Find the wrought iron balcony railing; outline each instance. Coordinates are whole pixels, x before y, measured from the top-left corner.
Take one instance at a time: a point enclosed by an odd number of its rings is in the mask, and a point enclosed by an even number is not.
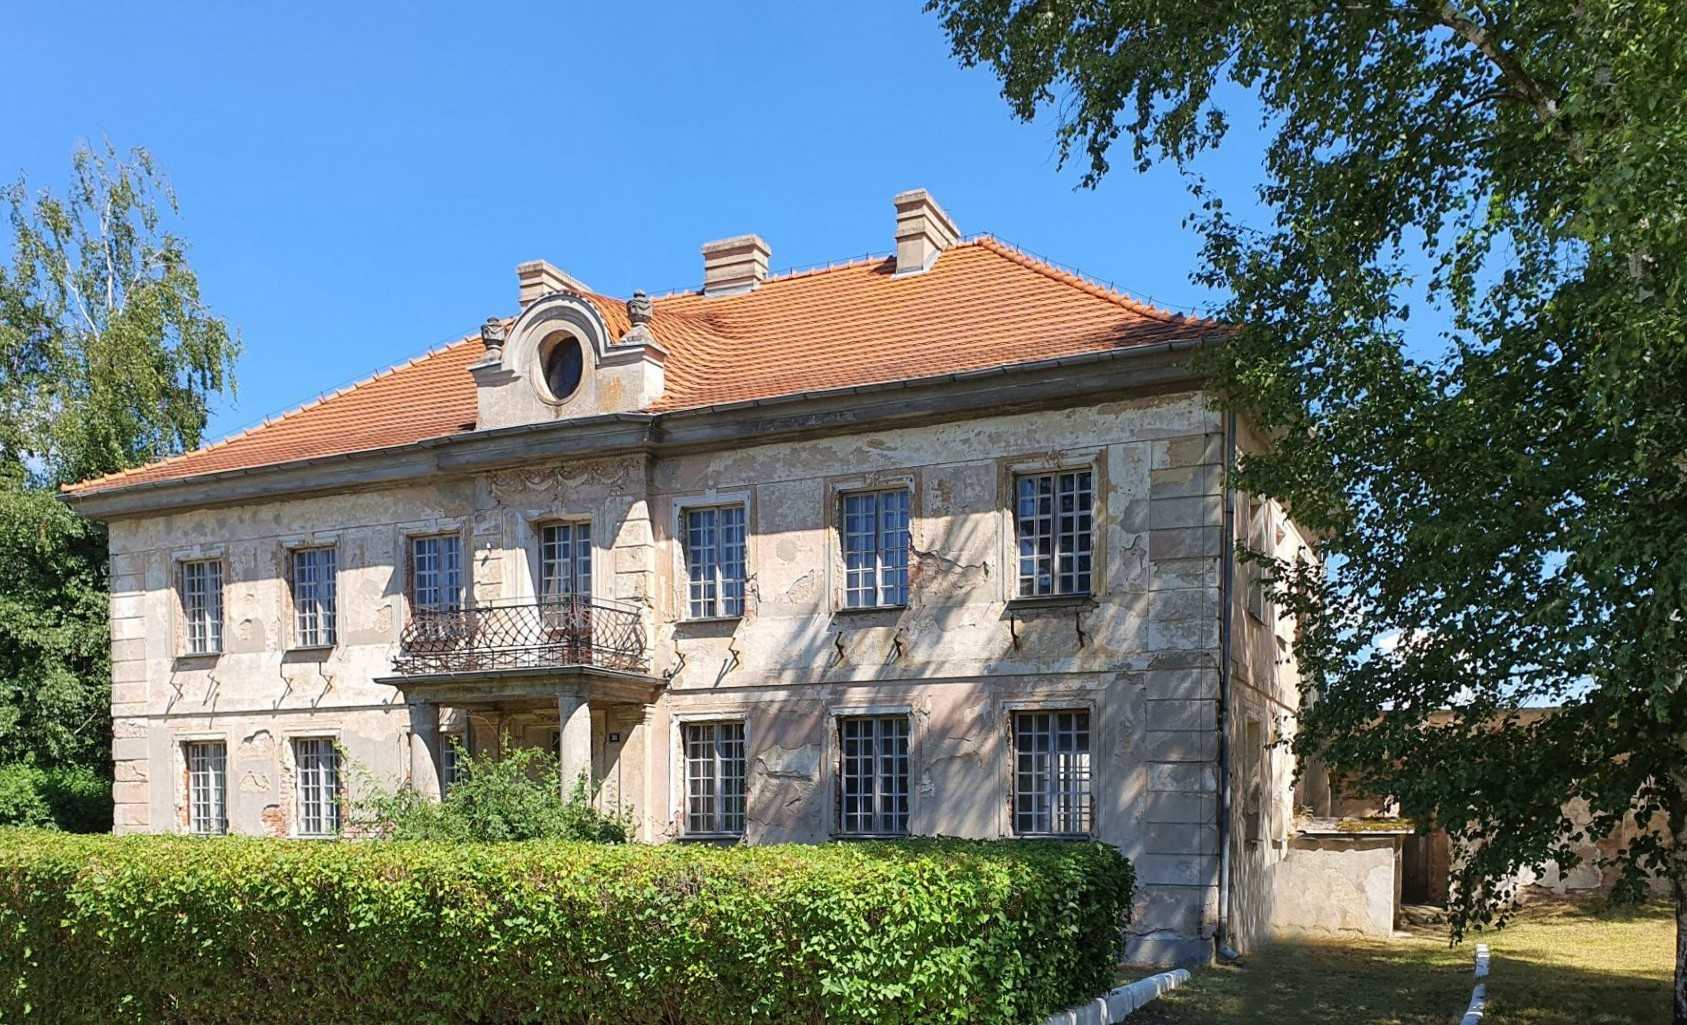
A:
[[[415,610],[401,635],[398,655],[394,659],[394,671],[402,676],[587,666],[633,672],[644,672],[648,667],[644,630],[639,611],[635,606],[570,596],[484,603],[465,608],[424,608]]]

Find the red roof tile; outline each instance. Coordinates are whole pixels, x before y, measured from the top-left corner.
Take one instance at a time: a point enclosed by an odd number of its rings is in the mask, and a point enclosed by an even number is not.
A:
[[[1111,350],[1203,334],[1216,328],[1208,321],[1169,314],[1044,263],[987,236],[948,249],[929,272],[893,278],[893,260],[871,260],[768,279],[752,292],[712,297],[687,292],[655,299],[651,329],[667,351],[664,395],[647,411],[666,412],[852,386],[879,384]],[[474,430],[477,407],[474,382],[466,369],[485,352],[477,334],[445,346],[202,449],[65,488],[71,495],[401,445]],[[611,297],[590,295],[614,337],[629,327],[623,303]]]

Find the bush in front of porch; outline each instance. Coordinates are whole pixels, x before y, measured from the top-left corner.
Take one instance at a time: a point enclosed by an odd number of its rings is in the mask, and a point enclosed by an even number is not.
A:
[[[531,748],[508,748],[506,754],[472,754],[456,748],[457,773],[440,800],[429,799],[409,787],[391,788],[364,772],[356,790],[361,795],[352,803],[351,821],[356,834],[382,839],[469,842],[495,842],[537,840],[566,840],[624,844],[631,838],[631,818],[598,810],[592,805],[583,780],[577,782],[564,800],[558,760]]]
[[[1108,986],[1131,908],[1132,867],[1114,848],[1094,843],[925,841],[722,848],[694,845],[373,843],[161,836],[93,837],[0,829],[0,1021],[293,1023],[300,1020],[512,1023],[637,1021],[673,1025],[822,1022],[1018,1025],[1098,994]]]

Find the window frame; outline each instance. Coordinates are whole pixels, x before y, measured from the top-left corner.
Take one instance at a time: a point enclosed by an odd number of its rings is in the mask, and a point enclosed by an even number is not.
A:
[[[834,756],[831,760],[834,774],[832,828],[833,836],[852,839],[902,837],[912,836],[914,794],[912,769],[915,747],[914,718],[908,708],[833,709],[831,720]],[[846,725],[853,723],[874,723],[871,754],[874,810],[868,814],[873,828],[851,828],[846,793],[851,774],[848,770],[851,757]],[[884,780],[883,765],[887,761],[900,760],[900,792],[887,795],[892,802],[900,796],[902,809],[884,810],[887,794],[879,784]],[[887,755],[882,746],[885,739],[883,727],[892,723],[900,725],[900,736],[888,739],[901,741],[901,753]],[[891,829],[883,829],[888,817]],[[895,828],[899,817],[901,829]]]
[[[1098,446],[1005,457],[996,460],[997,482],[998,551],[1002,566],[1012,569],[999,575],[999,598],[1011,607],[1035,608],[1041,606],[1081,605],[1096,602],[1110,585],[1108,552],[1111,536],[1108,498],[1110,486],[1108,447]],[[1089,590],[1080,592],[1056,592],[1048,594],[1024,594],[1020,593],[1019,480],[1026,477],[1084,472],[1090,473]]]
[[[290,624],[290,650],[325,650],[334,648],[339,643],[338,616],[338,577],[340,569],[337,545],[332,543],[289,546],[286,551],[285,562]],[[312,639],[307,636],[303,623],[305,608],[300,599],[300,557],[319,555],[326,552],[330,566],[326,579],[327,593],[326,603],[320,597],[314,598],[319,619],[323,614],[322,606],[326,605],[327,622],[325,635]],[[315,584],[319,589],[323,582],[319,579]]]
[[[228,801],[227,740],[219,737],[187,737],[180,740],[187,815],[187,833],[196,836],[219,836],[228,834]],[[216,785],[205,801],[200,800],[202,783],[215,778]],[[201,804],[207,813],[216,812],[215,818],[210,824],[214,828],[202,828]],[[215,750],[214,765],[196,766],[196,756],[209,755]]]
[[[408,533],[404,537],[406,571],[405,575],[404,598],[411,615],[420,610],[459,611],[468,607],[472,593],[472,548],[461,529],[446,529]],[[454,538],[457,544],[457,596],[455,605],[423,604],[418,599],[418,585],[420,574],[417,561],[417,544],[428,541],[442,541]]]
[[[1012,510],[1015,552],[1014,597],[1021,599],[1087,598],[1095,595],[1095,472],[1090,466],[1018,472],[1013,477]],[[1024,508],[1026,484],[1031,484],[1034,490],[1029,497],[1035,509],[1028,517]],[[1023,532],[1028,520],[1037,525],[1046,519],[1047,532],[1036,526],[1029,536]],[[1036,548],[1029,557],[1024,552],[1028,538]],[[1050,585],[1047,591],[1037,589],[1046,575]],[[1070,494],[1074,507],[1070,511],[1062,507]],[[1033,569],[1028,578],[1025,571],[1028,558]],[[1046,500],[1049,511],[1044,514],[1039,507]],[[1047,495],[1040,490],[1043,481],[1048,482]],[[1040,567],[1046,559],[1048,566],[1046,573]],[[1087,517],[1087,523],[1080,529],[1079,522]],[[1045,539],[1048,554],[1041,553]],[[1032,590],[1026,591],[1028,579]]]
[[[907,608],[911,597],[911,571],[914,547],[915,489],[908,482],[893,482],[880,485],[837,489],[834,499],[836,520],[834,532],[837,546],[839,574],[835,606],[838,611],[861,611]],[[871,542],[872,601],[854,604],[855,588],[851,579],[851,536],[850,525],[850,502],[863,499],[873,499]],[[901,548],[901,566],[889,569],[900,574],[900,593],[887,600],[886,566],[886,548],[885,499],[890,496],[900,496],[902,501]]]
[[[736,839],[745,836],[749,800],[750,728],[745,716],[706,714],[686,717],[676,720],[677,769],[676,790],[679,834],[682,839]],[[692,784],[692,731],[708,727],[716,732],[712,743],[711,766],[713,773],[715,807],[711,813],[713,829],[693,829]],[[738,801],[740,805],[735,814],[722,809],[721,780],[728,778],[722,772],[721,740],[717,731],[722,727],[736,728],[737,732]],[[720,828],[736,818],[737,828]]]
[[[1008,706],[1006,723],[1008,756],[1006,767],[1008,789],[1006,834],[1014,837],[1082,840],[1099,836],[1097,795],[1101,790],[1097,776],[1099,761],[1095,756],[1101,745],[1098,738],[1096,708],[1089,703],[1027,703]],[[1077,831],[1056,829],[1063,813],[1056,810],[1057,801],[1050,801],[1047,812],[1047,828],[1020,829],[1020,802],[1022,793],[1030,793],[1020,789],[1022,773],[1020,763],[1021,750],[1020,719],[1027,716],[1049,716],[1050,755],[1062,753],[1054,749],[1061,715],[1082,716],[1084,737],[1082,780],[1084,803],[1081,812],[1083,829]],[[1052,761],[1044,771],[1051,784],[1057,779]],[[1046,792],[1045,797],[1065,794],[1065,787]]]
[[[338,737],[330,734],[299,734],[287,737],[293,773],[292,790],[293,810],[292,819],[293,837],[306,839],[331,839],[340,837],[344,828],[345,781]],[[302,745],[322,745],[313,756],[320,759],[325,751],[327,758],[327,767],[332,770],[331,785],[326,797],[320,816],[330,828],[324,831],[313,831],[306,829],[307,815],[306,771],[323,771],[320,765],[308,769],[303,757]]]
[[[532,522],[534,553],[533,592],[537,599],[543,600],[549,597],[571,596],[588,600],[592,599],[597,558],[592,520],[588,517],[548,517]],[[570,532],[568,564],[569,589],[553,592],[547,590],[547,536],[551,531],[566,529]],[[584,589],[579,586],[582,582],[581,565],[584,561]],[[586,533],[583,544],[577,534],[582,530]],[[581,559],[578,553],[583,546],[586,558]]]
[[[1274,556],[1276,545],[1274,521],[1274,503],[1269,499],[1237,494],[1246,513],[1244,545],[1250,550]],[[1272,625],[1276,618],[1275,604],[1269,597],[1265,567],[1257,561],[1249,560],[1244,564],[1245,582],[1244,604],[1248,616],[1264,625]]]
[[[752,513],[747,496],[720,496],[676,501],[675,535],[676,581],[680,622],[734,621],[743,618],[748,608],[748,582],[752,574],[751,561]],[[707,512],[716,512],[714,540],[715,558],[712,577],[713,594],[706,614],[694,614],[691,547],[691,516]],[[741,521],[741,535],[739,550],[736,611],[730,611],[727,592],[730,581],[721,571],[723,564],[719,512],[736,511]]]
[[[227,609],[226,591],[228,584],[227,561],[220,555],[196,556],[177,558],[175,568],[178,623],[177,656],[189,658],[208,658],[222,655],[226,641]],[[207,647],[195,648],[194,606],[190,603],[189,581],[190,569],[194,567],[214,568],[216,582],[214,588],[207,588],[203,593],[208,600],[207,605],[214,604],[214,610],[207,613],[204,624]],[[211,637],[213,630],[215,634],[214,643]]]

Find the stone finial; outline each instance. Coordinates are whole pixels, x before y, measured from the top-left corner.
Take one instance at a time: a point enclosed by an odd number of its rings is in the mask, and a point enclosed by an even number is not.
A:
[[[500,318],[493,316],[486,319],[480,330],[482,340],[489,356],[499,356],[507,336],[507,330],[503,322]]]
[[[653,310],[651,300],[643,290],[635,290],[626,305],[631,325],[636,328],[647,324],[652,320]]]

